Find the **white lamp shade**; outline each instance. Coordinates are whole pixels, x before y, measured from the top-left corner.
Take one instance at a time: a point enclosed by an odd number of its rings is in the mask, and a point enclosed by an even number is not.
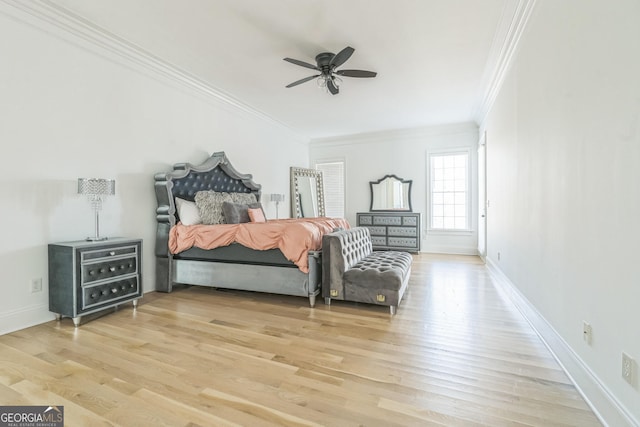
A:
[[[270,196],[270,201],[275,202],[280,202],[284,201],[284,194],[278,194],[272,193]]]

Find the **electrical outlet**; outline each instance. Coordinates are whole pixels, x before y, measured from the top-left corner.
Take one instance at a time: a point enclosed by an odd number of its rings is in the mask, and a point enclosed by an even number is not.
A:
[[[35,278],[31,280],[30,285],[30,289],[31,293],[35,293],[43,291],[42,286],[42,278]]]
[[[592,329],[591,325],[587,322],[583,320],[583,339],[587,344],[591,345],[592,339]]]
[[[624,352],[622,354],[622,377],[630,384],[634,385],[634,376],[635,366],[634,359]]]
[[[497,252],[497,260],[500,261],[501,257],[501,253],[499,252]]]

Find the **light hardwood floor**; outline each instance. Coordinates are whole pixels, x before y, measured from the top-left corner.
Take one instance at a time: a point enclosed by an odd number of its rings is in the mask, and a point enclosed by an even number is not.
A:
[[[390,317],[387,308],[336,301],[311,309],[303,298],[189,287],[181,288],[170,294],[147,293],[135,313],[130,305],[74,327],[70,319],[56,320],[0,337],[0,403],[6,405],[64,405],[66,426],[120,425],[125,426],[304,426],[313,425],[356,426],[465,426],[469,425],[594,426],[601,425],[539,338],[516,310],[497,293],[484,266],[477,257],[415,255],[410,285],[395,317]]]

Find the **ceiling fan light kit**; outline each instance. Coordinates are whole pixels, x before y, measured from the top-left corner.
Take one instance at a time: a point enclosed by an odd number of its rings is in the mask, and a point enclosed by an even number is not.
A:
[[[337,54],[326,52],[321,53],[315,56],[316,65],[290,58],[284,58],[285,61],[307,68],[319,71],[321,73],[309,76],[289,84],[285,87],[290,88],[317,78],[317,85],[333,95],[339,94],[339,87],[342,83],[342,79],[338,76],[348,77],[365,78],[371,78],[377,76],[376,72],[361,70],[335,70],[349,59],[354,52],[352,47],[347,46]]]

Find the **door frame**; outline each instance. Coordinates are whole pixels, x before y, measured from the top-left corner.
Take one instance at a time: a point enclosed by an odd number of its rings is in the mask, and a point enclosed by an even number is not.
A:
[[[478,224],[478,246],[477,244],[478,254],[484,263],[486,262],[487,250],[487,213],[488,209],[487,184],[487,133],[486,130],[481,133],[478,144]]]

